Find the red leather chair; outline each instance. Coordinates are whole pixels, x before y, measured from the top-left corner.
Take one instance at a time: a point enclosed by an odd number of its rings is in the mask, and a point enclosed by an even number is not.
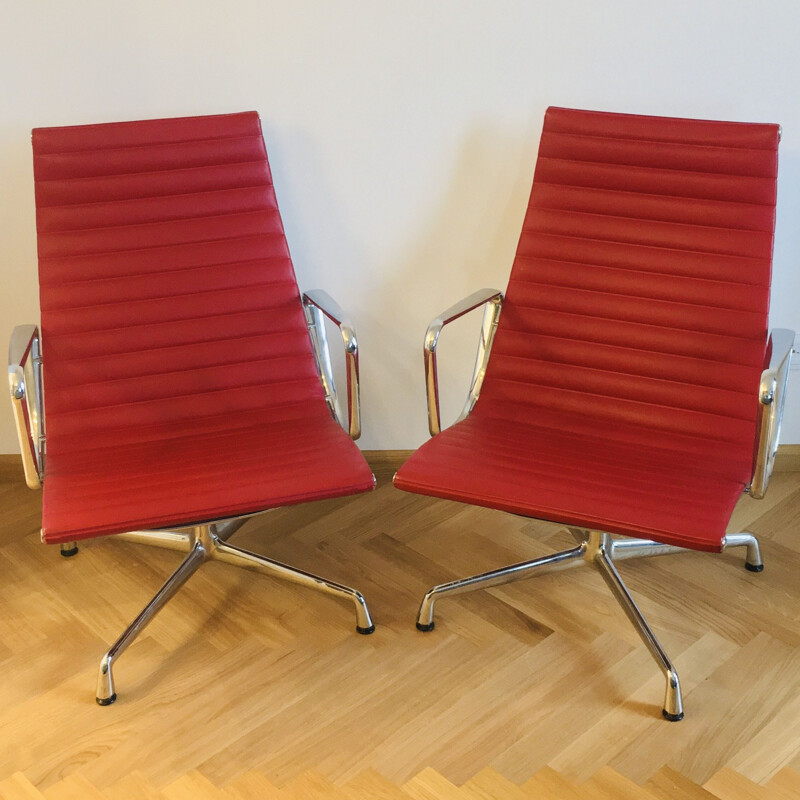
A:
[[[747,569],[763,569],[758,543],[750,533],[725,534],[732,510],[743,490],[758,498],[764,495],[776,449],[793,332],[767,330],[776,189],[778,126],[636,116],[551,108],[546,114],[531,196],[506,294],[484,289],[444,312],[431,323],[424,343],[430,439],[397,473],[394,485],[403,490],[484,506],[568,526],[579,542],[570,550],[431,588],[422,601],[416,627],[431,630],[435,599],[580,564],[597,566],[668,679],[663,714],[669,721],[683,718],[678,675],[621,580],[614,561],[690,548],[718,552],[730,546],[747,546]],[[440,433],[436,356],[438,334],[449,321],[485,304],[477,362],[466,406],[457,424]]]
[[[354,602],[359,633],[375,629],[361,593],[235,546],[227,540],[251,515],[271,508],[370,491],[375,479],[352,439],[360,435],[357,340],[349,318],[323,291],[300,295],[283,230],[257,113],[251,113],[41,129],[33,131],[42,327],[20,326],[11,337],[9,376],[28,486],[43,486],[43,541],[61,544],[63,556],[76,553],[79,539],[116,534],[128,539],[188,551],[185,560],[101,660],[96,701],[105,706],[116,699],[111,668],[122,651],[199,566],[210,558],[253,568]],[[322,315],[340,326],[346,352],[348,413],[343,428]]]

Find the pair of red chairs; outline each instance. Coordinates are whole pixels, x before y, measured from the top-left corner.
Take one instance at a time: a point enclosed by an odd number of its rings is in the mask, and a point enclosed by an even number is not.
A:
[[[424,341],[430,439],[394,477],[399,488],[567,525],[578,541],[570,550],[432,588],[423,600],[416,626],[431,630],[435,599],[582,563],[597,566],[667,677],[664,716],[677,721],[683,714],[678,675],[623,584],[613,562],[640,555],[746,546],[748,569],[762,569],[758,543],[751,534],[726,534],[726,526],[741,491],[763,497],[775,457],[793,333],[767,330],[779,131],[775,125],[725,123],[552,109],[546,115],[530,203],[507,291],[479,291],[433,320]],[[369,491],[375,480],[352,439],[360,435],[358,345],[351,320],[325,293],[298,291],[278,209],[257,114],[248,113],[35,130],[33,136],[42,325],[15,328],[10,347],[9,375],[28,486],[44,486],[42,538],[72,556],[80,539],[111,534],[187,552],[180,566],[101,660],[96,701],[105,706],[116,699],[112,668],[122,651],[201,564],[213,558],[314,587],[354,603],[359,633],[375,630],[362,593],[235,546],[228,539],[250,516],[270,508]],[[475,373],[461,419],[441,432],[436,365],[436,341],[447,322],[484,305]],[[340,327],[346,354],[347,398],[345,414],[333,377],[324,317]]]

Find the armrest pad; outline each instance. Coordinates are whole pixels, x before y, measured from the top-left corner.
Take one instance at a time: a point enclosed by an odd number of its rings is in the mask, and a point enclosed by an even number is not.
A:
[[[304,304],[316,306],[342,330],[346,352],[357,351],[357,344],[354,327],[350,318],[336,301],[326,292],[322,290],[310,290],[304,294]]]
[[[462,299],[435,317],[428,326],[425,341],[425,348],[432,352],[436,346],[439,334],[445,325],[492,300],[502,302],[503,293],[498,290],[489,288],[483,288]]]

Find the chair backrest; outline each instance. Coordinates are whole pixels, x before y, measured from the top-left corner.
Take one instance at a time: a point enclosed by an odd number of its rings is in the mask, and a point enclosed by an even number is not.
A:
[[[41,129],[33,130],[42,333],[49,452],[64,437],[185,422],[201,417],[243,415],[267,406],[286,406],[288,415],[296,405],[313,404],[327,413],[276,200],[258,115],[250,113]]]
[[[475,412],[518,417],[583,433],[636,438],[691,450],[694,442],[718,441],[742,451],[742,463],[750,464],[755,433],[757,389],[765,353],[776,194],[778,126],[636,116],[552,108],[546,114],[532,192],[481,397]]]

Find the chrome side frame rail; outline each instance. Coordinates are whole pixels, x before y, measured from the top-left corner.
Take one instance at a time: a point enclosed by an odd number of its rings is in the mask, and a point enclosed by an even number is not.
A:
[[[748,490],[753,499],[762,499],[765,495],[777,452],[793,346],[795,332],[788,329],[774,329],[770,334],[768,345],[770,361],[767,367],[762,373],[759,390],[759,430],[753,479]]]
[[[350,318],[332,297],[322,290],[312,290],[303,294],[303,306],[320,377],[325,393],[326,400],[333,416],[349,434],[353,440],[357,440],[361,434],[360,395],[358,345],[354,326]],[[347,392],[347,418],[343,418],[337,393],[323,316],[327,317],[339,327],[344,344],[346,364]]]
[[[375,628],[363,595],[355,589],[323,578],[231,544],[227,540],[248,518],[238,518],[221,522],[194,526],[186,532],[174,531],[138,531],[125,534],[116,534],[115,538],[188,552],[184,559],[151,600],[104,655],[101,660],[98,673],[96,699],[98,704],[104,706],[112,704],[117,697],[113,675],[113,667],[119,657],[164,606],[205,562],[215,560],[255,570],[263,574],[302,585],[353,603],[355,607],[357,633],[369,635]]]
[[[40,489],[44,473],[45,447],[45,429],[41,347],[39,331],[37,325],[21,325],[14,328],[10,339],[8,357],[8,373],[10,393],[26,482],[29,488]]]
[[[427,399],[429,429],[431,436],[437,435],[441,430],[437,359],[436,352],[440,333],[446,325],[480,306],[485,306],[474,370],[466,402],[460,415],[456,421],[461,421],[472,411],[479,397],[502,307],[503,293],[494,289],[484,288],[468,296],[444,311],[432,320],[426,331],[424,346],[425,380]]]
[[[666,683],[662,714],[668,721],[680,721],[684,715],[680,683],[677,671],[630,594],[615,566],[616,561],[634,558],[683,552],[688,549],[643,539],[615,539],[608,533],[577,528],[568,528],[579,543],[576,547],[549,555],[432,587],[424,596],[417,616],[416,627],[422,631],[431,631],[434,627],[434,603],[440,598],[505,584],[522,579],[582,565],[594,566],[601,574],[664,675]],[[764,570],[756,537],[749,533],[727,534],[722,541],[722,549],[745,546],[747,550],[745,567],[755,573]]]

